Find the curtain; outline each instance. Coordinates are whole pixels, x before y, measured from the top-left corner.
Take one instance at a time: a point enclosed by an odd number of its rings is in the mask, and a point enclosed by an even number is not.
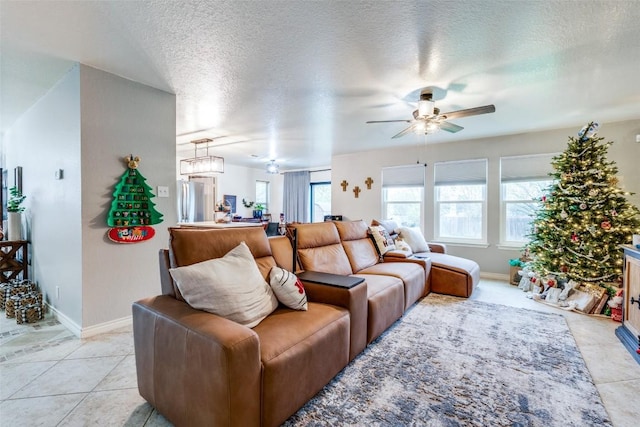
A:
[[[285,219],[286,222],[309,222],[310,171],[298,171],[296,172],[284,172],[284,193],[283,200]]]

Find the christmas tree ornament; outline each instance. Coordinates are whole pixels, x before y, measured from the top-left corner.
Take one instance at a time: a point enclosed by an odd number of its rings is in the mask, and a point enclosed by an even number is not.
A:
[[[578,133],[578,137],[582,140],[586,140],[590,138],[593,138],[595,134],[600,126],[597,122],[592,122],[582,127]]]
[[[569,216],[567,212],[563,209],[560,214],[560,216],[562,219],[566,219]]]
[[[579,206],[580,209],[583,210],[587,209],[587,204],[585,203],[581,203]]]
[[[605,230],[610,230],[611,228],[612,227],[610,222],[608,221],[603,221],[601,224],[601,228]]]
[[[595,189],[591,189],[588,194],[590,195],[588,196],[594,197],[598,195],[598,191]]]

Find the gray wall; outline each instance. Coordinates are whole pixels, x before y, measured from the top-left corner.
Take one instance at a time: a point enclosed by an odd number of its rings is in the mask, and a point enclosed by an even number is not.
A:
[[[448,244],[448,253],[469,258],[478,262],[483,273],[508,274],[508,260],[519,256],[519,250],[499,248],[500,195],[499,160],[501,156],[508,156],[560,152],[566,149],[569,136],[577,134],[578,127],[515,135],[439,144],[428,144],[417,150],[415,146],[403,149],[394,148],[336,156],[332,160],[332,213],[344,215],[350,219],[363,219],[367,221],[380,217],[382,209],[381,188],[381,172],[383,167],[415,164],[417,160],[428,163],[425,193],[426,206],[423,227],[427,239],[433,239],[433,163],[440,161],[487,158],[489,162],[487,206],[488,214],[488,247]],[[627,191],[636,192],[628,200],[640,207],[640,169],[637,164],[640,157],[640,143],[635,142],[636,134],[640,134],[640,120],[610,123],[601,123],[598,135],[615,142],[609,149],[608,159],[616,162],[619,169],[620,186]],[[367,177],[373,177],[374,183],[371,190],[367,190],[364,182]],[[350,183],[349,187],[345,193],[339,185],[344,178]],[[356,200],[352,190],[356,184],[363,189]]]
[[[166,247],[168,238],[167,227],[176,223],[175,192],[170,190],[170,198],[154,198],[156,209],[164,215],[164,222],[155,226],[156,236],[149,241],[133,244],[115,244],[107,238],[106,216],[110,206],[115,185],[126,168],[123,158],[130,153],[142,158],[139,169],[156,194],[159,185],[175,188],[175,95],[171,94],[83,65],[76,65],[63,79],[18,120],[5,137],[7,167],[23,166],[24,185],[30,222],[33,273],[48,301],[76,333],[87,334],[131,316],[131,302],[160,292],[157,255],[158,248]],[[64,168],[64,180],[54,180],[54,171]],[[56,298],[56,286],[60,288],[60,299]]]

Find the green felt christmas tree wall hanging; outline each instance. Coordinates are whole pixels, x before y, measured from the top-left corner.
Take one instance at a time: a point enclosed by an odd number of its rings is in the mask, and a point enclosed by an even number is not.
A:
[[[111,206],[107,218],[107,225],[113,228],[108,233],[111,240],[121,243],[132,243],[150,239],[155,233],[151,225],[161,223],[163,215],[155,209],[155,204],[152,200],[154,196],[152,189],[146,182],[146,178],[139,172],[138,165],[140,161],[139,157],[127,156],[125,160],[127,168],[116,185]]]

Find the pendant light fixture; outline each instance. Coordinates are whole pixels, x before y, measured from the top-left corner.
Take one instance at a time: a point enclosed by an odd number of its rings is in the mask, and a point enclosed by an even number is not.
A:
[[[269,174],[278,174],[279,172],[279,164],[278,166],[275,162],[275,160],[271,160],[267,165],[266,168],[266,172]]]
[[[191,141],[194,145],[194,157],[180,161],[180,175],[212,175],[218,173],[224,173],[224,158],[210,155],[208,151],[209,147],[209,143],[214,140],[210,138],[205,138]],[[206,154],[203,156],[198,156],[198,150],[202,144],[206,144]]]

